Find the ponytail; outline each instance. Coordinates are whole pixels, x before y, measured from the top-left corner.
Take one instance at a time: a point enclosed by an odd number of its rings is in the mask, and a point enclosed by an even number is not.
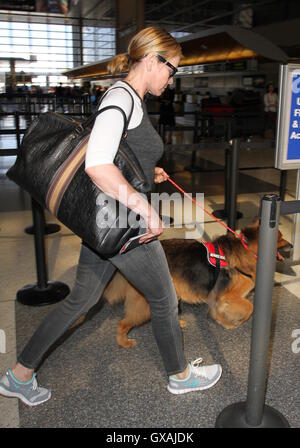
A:
[[[110,62],[107,67],[109,72],[112,74],[120,73],[124,72],[129,71],[130,64],[129,60],[129,56],[127,53],[123,53],[115,56]]]
[[[111,74],[120,74],[123,72],[128,72],[133,64],[138,62],[148,54],[152,52],[157,53],[166,58],[171,57],[178,56],[182,57],[181,46],[166,30],[158,26],[153,26],[151,27],[145,28],[132,37],[128,46],[128,53],[124,53],[116,55],[107,66],[108,70]]]

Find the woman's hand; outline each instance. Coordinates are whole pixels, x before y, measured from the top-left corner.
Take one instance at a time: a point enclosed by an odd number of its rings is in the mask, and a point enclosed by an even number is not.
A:
[[[159,167],[155,167],[154,174],[154,183],[159,183],[163,182],[167,180],[169,176],[164,170],[163,168]]]
[[[162,233],[164,228],[161,220],[155,209],[150,206],[149,211],[147,217],[144,217],[144,218],[146,225],[146,232],[144,232],[148,235],[143,236],[139,239],[139,243],[142,244],[143,243],[147,243],[155,239]]]
[[[118,167],[113,164],[106,164],[85,169],[86,173],[90,176],[92,180],[99,189],[113,198],[117,200],[136,213],[141,215],[145,222],[147,235],[140,238],[139,242],[141,243],[148,242],[158,237],[163,231],[163,224],[158,214],[145,198],[138,193],[126,180]],[[168,177],[162,168],[158,168],[160,175]]]

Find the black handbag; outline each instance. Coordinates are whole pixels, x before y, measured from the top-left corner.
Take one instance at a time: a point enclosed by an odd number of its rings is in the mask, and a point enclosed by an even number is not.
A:
[[[97,187],[85,172],[85,155],[92,125],[96,117],[107,109],[114,108],[119,110],[123,114],[124,122],[123,134],[113,163],[121,170],[123,175],[136,191],[145,194],[149,193],[151,188],[137,158],[126,141],[126,134],[133,108],[133,98],[126,88],[132,99],[132,108],[128,120],[123,110],[117,106],[108,106],[97,112],[84,121],[76,120],[54,112],[47,112],[39,115],[32,123],[25,132],[15,164],[7,171],[7,176],[30,194],[35,200],[52,213],[66,226],[77,235],[91,248],[104,257],[114,256],[128,240],[139,233],[139,216],[122,204],[106,195]],[[131,215],[128,225],[124,228],[124,216],[128,216]],[[110,225],[106,224],[109,219]]]

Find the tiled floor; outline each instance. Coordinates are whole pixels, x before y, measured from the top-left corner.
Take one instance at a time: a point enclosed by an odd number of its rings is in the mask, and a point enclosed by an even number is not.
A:
[[[0,157],[0,290],[0,331],[0,338],[5,332],[6,340],[0,353],[0,373],[15,363],[16,355],[15,308],[16,292],[25,285],[36,282],[36,273],[33,237],[23,232],[24,228],[32,224],[30,197],[5,177],[6,170],[14,162],[14,157]],[[204,192],[205,206],[209,211],[224,208],[224,175],[222,170],[224,166],[224,150],[216,149],[201,150],[198,161],[204,170],[202,173],[191,173],[184,168],[190,163],[191,152],[187,148],[186,152],[174,153],[168,160],[167,171],[178,173],[171,176],[188,192]],[[69,231],[66,227],[62,226],[60,232],[45,237],[48,274],[49,280],[60,280],[72,287],[74,280],[80,245],[80,239]],[[258,212],[260,199],[264,193],[277,192],[281,175],[276,169],[268,168],[263,170],[255,169],[241,171],[238,200],[238,210],[243,213],[243,218],[238,221],[238,229],[250,223]],[[245,167],[273,166],[274,150],[270,147],[265,150],[261,148],[263,142],[256,138],[257,148],[241,151],[240,166]],[[296,296],[300,297],[300,264],[296,263],[285,263],[285,269],[279,268],[283,273],[277,272],[275,279]],[[0,427],[19,427],[18,402],[14,399],[7,400],[0,396]],[[206,215],[202,221],[205,239],[224,233],[225,229]],[[179,237],[192,238],[200,238],[196,228],[184,229],[171,227],[163,233],[163,238]],[[280,229],[286,239],[291,240],[293,229],[293,220],[291,216],[281,218]],[[288,176],[286,200],[295,199],[296,171],[289,171]],[[160,191],[174,192],[173,187],[164,184],[160,186]],[[46,212],[46,221],[57,222]],[[176,219],[176,213],[171,207],[171,215]],[[220,170],[213,172],[208,170],[213,168]],[[190,136],[186,135],[187,142]]]

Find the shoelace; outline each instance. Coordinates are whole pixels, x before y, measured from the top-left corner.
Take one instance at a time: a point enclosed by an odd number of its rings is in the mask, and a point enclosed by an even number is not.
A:
[[[32,386],[32,390],[34,391],[38,390],[36,391],[39,391],[38,384],[36,378],[36,374],[33,375]]]
[[[197,368],[199,368],[201,363],[203,362],[203,359],[201,357],[191,362],[190,361],[191,371],[195,376],[206,378],[204,374],[203,376],[203,371],[201,374],[198,370],[197,372]],[[204,366],[203,367],[204,369]]]
[[[205,373],[203,376],[203,370],[201,373],[196,369],[199,368],[201,363],[203,362],[203,358],[199,357],[201,358],[198,358],[192,362],[191,363],[192,372],[197,376],[200,377],[205,377]]]
[[[200,357],[198,358],[191,363],[192,366],[198,368],[196,367],[200,367],[198,366],[203,362],[203,358]]]

